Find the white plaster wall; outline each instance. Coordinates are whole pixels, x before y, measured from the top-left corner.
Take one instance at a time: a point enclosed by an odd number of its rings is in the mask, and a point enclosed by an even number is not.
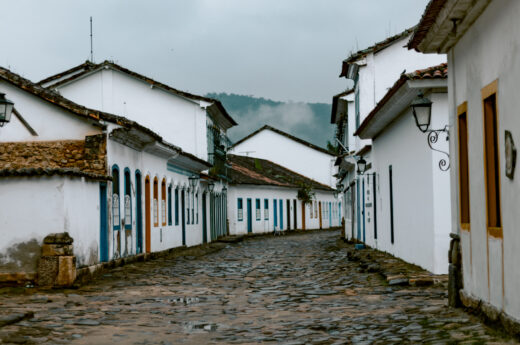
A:
[[[68,232],[74,240],[74,249],[78,266],[92,264],[97,261],[97,245],[99,238],[99,182],[86,181],[82,178],[57,177],[7,178],[3,178],[0,187],[0,202],[3,206],[0,210],[0,226],[2,230],[3,240],[0,244],[0,253],[4,254],[16,244],[36,239],[41,246],[44,237],[51,233]]]
[[[297,190],[295,189],[266,186],[240,185],[231,185],[228,191],[228,214],[230,235],[247,234],[247,199],[250,198],[252,205],[252,227],[253,233],[265,233],[274,231],[274,199],[277,199],[277,223],[276,230],[286,230],[288,225],[287,220],[287,200],[290,200],[291,229],[295,229],[294,214],[294,199],[297,202],[296,229],[302,229],[302,206],[301,201],[297,199]],[[319,220],[319,216],[310,218],[310,211],[311,207],[309,203],[305,208],[305,230],[320,229]],[[339,201],[335,199],[332,192],[316,191],[315,202],[322,202],[322,206],[330,202],[337,206]],[[328,216],[322,218],[322,228],[327,228],[340,225],[339,214],[336,215],[330,224]],[[238,198],[242,198],[243,202],[243,220],[238,220]],[[269,219],[265,221],[264,212],[264,199],[268,199],[269,205]],[[279,204],[280,198],[283,203],[283,227],[280,229]],[[257,221],[255,204],[258,197],[260,200],[260,207],[261,219]]]
[[[272,131],[266,129],[258,133],[252,137],[233,147],[231,153],[238,155],[249,155],[249,156],[268,160],[280,165],[323,184],[335,187],[335,182],[332,176],[334,167],[334,162],[335,158],[331,155],[315,150]]]
[[[0,81],[0,92],[6,93],[6,98],[14,102],[17,110],[35,131],[37,132],[38,136],[32,136],[29,132],[13,113],[10,122],[0,129],[0,141],[5,142],[38,141],[65,140],[69,139],[84,140],[85,136],[99,134],[100,130],[92,126],[84,119],[43,100],[42,99],[5,82]]]
[[[149,84],[112,69],[105,69],[99,72],[91,74],[72,83],[61,86],[59,90],[62,95],[80,104],[111,113],[124,116],[141,124],[159,134],[168,142],[179,146],[184,150],[202,159],[207,160],[206,116],[206,110],[196,102],[174,95],[159,88],[151,88]]]
[[[512,0],[496,0],[491,2],[483,13],[459,41],[450,55],[450,78],[455,86],[450,91],[452,119],[455,123],[455,107],[464,102],[468,102],[468,121],[471,233],[467,234],[462,230],[463,261],[467,266],[463,268],[464,280],[464,289],[475,296],[491,303],[516,318],[520,318],[520,296],[515,292],[520,283],[520,273],[517,268],[520,234],[517,226],[520,222],[520,217],[517,206],[520,202],[520,189],[517,170],[514,181],[505,177],[504,130],[510,130],[517,145],[520,141],[520,119],[517,115],[517,111],[520,107],[520,100],[517,94],[520,66],[518,62],[518,53],[520,49],[520,23],[518,19],[520,12],[520,2]],[[498,78],[498,122],[501,193],[503,240],[487,238],[483,146],[483,135],[481,89]],[[455,210],[453,222],[459,225],[458,214]],[[458,170],[453,168],[454,180],[458,175]],[[453,203],[454,210],[458,207],[458,203]]]
[[[449,175],[445,173],[448,184],[434,185],[434,159],[431,151],[427,144],[426,135],[420,132],[416,127],[411,111],[407,109],[400,117],[373,141],[373,163],[374,169],[378,175],[377,206],[377,217],[378,239],[375,243],[377,248],[388,252],[407,261],[418,265],[434,273],[447,273],[447,264],[440,255],[436,255],[436,250],[443,250],[444,246],[438,247],[434,244],[443,239],[448,244],[450,228],[440,229],[444,234],[436,234],[436,227],[434,210],[436,203],[443,202],[449,205]],[[392,165],[393,183],[394,242],[391,244],[389,166]],[[436,189],[444,189],[448,191],[436,197],[440,200],[435,200],[434,194]],[[450,214],[444,214],[444,223],[449,222]],[[432,111],[432,118],[436,117],[436,113]]]

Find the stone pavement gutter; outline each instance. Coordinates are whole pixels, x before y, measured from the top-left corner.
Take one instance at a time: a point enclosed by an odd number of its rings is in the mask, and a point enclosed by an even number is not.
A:
[[[341,246],[348,247],[348,252],[347,256],[350,261],[359,263],[359,266],[362,272],[377,273],[381,275],[390,286],[430,286],[439,284],[445,286],[448,284],[448,275],[434,275],[418,266],[408,263],[389,254],[366,246],[364,249],[355,249],[354,245],[341,239],[337,241]]]

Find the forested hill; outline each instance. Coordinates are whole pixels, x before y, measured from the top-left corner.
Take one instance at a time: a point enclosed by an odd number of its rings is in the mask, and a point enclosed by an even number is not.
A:
[[[267,124],[301,138],[314,144],[325,148],[327,141],[331,139],[333,132],[333,127],[330,122],[331,105],[323,103],[281,102],[250,96],[222,93],[208,93],[207,97],[215,98],[221,101],[228,112],[235,120],[239,124],[228,131],[229,138],[234,142],[238,140],[266,124]]]

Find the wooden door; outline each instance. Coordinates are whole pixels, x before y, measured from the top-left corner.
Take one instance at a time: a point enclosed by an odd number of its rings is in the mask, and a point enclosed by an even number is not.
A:
[[[291,223],[290,206],[290,200],[287,199],[286,201],[287,213],[287,230],[290,230],[291,228]]]
[[[150,206],[151,202],[150,197],[150,178],[151,177],[147,176],[145,182],[145,249],[146,253],[150,253],[151,251],[151,213]]]

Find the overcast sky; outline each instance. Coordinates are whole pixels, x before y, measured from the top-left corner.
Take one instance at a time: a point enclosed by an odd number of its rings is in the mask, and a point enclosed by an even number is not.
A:
[[[94,61],[99,62],[108,59],[177,88],[200,94],[208,92],[224,92],[251,95],[285,101],[322,102],[330,103],[332,95],[345,89],[346,81],[338,78],[342,61],[352,51],[363,48],[418,23],[428,0],[177,0],[44,0],[3,0],[0,21],[0,64],[34,81],[84,62],[90,56],[89,17],[94,16]]]

